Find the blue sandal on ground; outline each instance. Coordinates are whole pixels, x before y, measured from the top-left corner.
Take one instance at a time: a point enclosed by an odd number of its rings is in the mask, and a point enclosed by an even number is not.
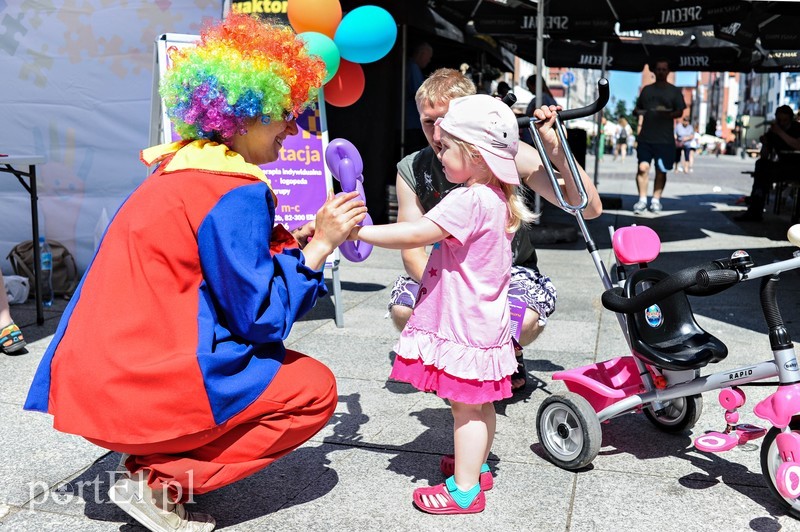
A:
[[[8,325],[0,330],[0,351],[6,354],[11,354],[25,347],[26,342],[18,326],[12,322]]]

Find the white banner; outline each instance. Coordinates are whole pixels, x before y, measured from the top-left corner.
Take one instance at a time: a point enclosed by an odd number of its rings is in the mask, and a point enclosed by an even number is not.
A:
[[[167,32],[198,34],[204,20],[221,18],[221,0],[137,0],[113,2],[102,0],[60,1],[0,0],[0,153],[12,155],[42,155],[47,163],[38,167],[40,233],[65,244],[75,256],[82,271],[93,256],[96,233],[146,175],[146,168],[138,161],[139,151],[148,145],[154,41],[160,35]],[[31,238],[29,195],[12,175],[0,173],[0,268],[10,274],[10,264],[4,259],[12,245]]]

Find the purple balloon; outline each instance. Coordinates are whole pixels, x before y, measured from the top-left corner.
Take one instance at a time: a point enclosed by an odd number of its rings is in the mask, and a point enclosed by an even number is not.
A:
[[[348,175],[344,177],[347,180],[354,179],[363,173],[363,161],[358,151],[352,143],[344,139],[338,138],[331,141],[325,151],[325,159],[326,163],[334,177],[341,182],[344,188],[345,183],[342,181],[343,173]],[[343,165],[341,164],[346,161],[349,161]],[[352,191],[352,189],[348,190],[343,188],[343,190]]]
[[[339,249],[343,256],[352,262],[360,262],[366,259],[373,249],[373,245],[360,241],[346,241],[339,246]],[[364,220],[358,225],[363,226],[368,226],[373,225],[372,219],[368,213]]]
[[[363,161],[358,151],[353,144],[344,139],[338,138],[330,142],[325,152],[325,161],[333,176],[340,182],[342,190],[337,196],[354,191],[358,192],[361,200],[366,202],[365,192],[363,186]],[[346,241],[338,247],[343,256],[352,262],[360,262],[366,259],[373,249],[373,245],[358,241]],[[368,213],[365,218],[359,225],[363,226],[374,225]]]
[[[339,161],[338,172],[335,176],[339,181],[343,192],[351,192],[355,190],[357,181],[355,171],[354,173],[355,167],[353,160],[349,158],[344,158]]]

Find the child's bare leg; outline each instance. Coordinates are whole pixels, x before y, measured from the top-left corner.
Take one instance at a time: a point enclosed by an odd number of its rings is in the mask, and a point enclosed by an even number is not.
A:
[[[483,462],[486,463],[493,444],[493,442],[496,430],[496,411],[493,403],[486,403],[482,405],[482,410],[483,418],[487,428],[487,444],[485,449]]]
[[[488,428],[484,418],[483,405],[473,405],[451,401],[451,407],[454,419],[455,480],[456,484],[461,491],[468,491],[478,483],[481,467],[485,460],[485,454],[489,441]]]

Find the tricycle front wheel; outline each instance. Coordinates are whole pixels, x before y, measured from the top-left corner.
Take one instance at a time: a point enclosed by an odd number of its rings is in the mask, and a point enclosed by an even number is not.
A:
[[[778,428],[773,426],[767,433],[762,443],[761,450],[761,461],[762,473],[769,489],[778,500],[783,508],[794,518],[800,519],[800,499],[796,498],[789,498],[782,495],[778,490],[776,483],[776,479],[780,466],[784,463],[779,453],[776,438],[782,431]],[[790,424],[790,428],[794,431],[800,430],[800,419],[794,418]]]

